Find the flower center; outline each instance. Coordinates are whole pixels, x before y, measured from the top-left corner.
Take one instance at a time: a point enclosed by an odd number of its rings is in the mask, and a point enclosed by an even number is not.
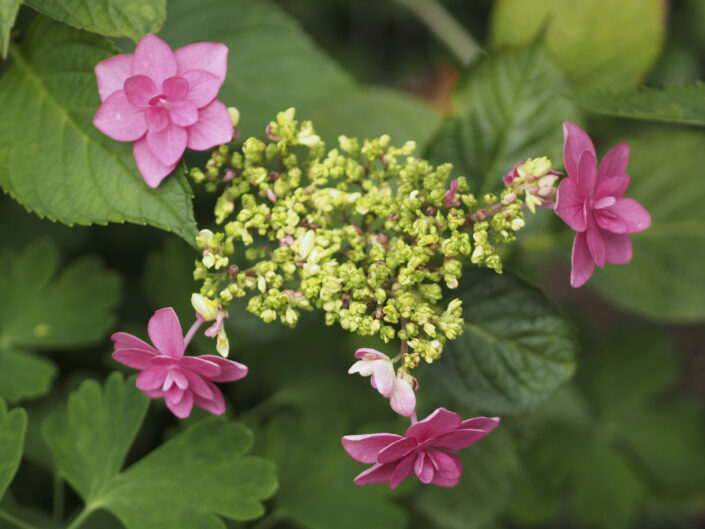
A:
[[[147,103],[151,106],[162,105],[168,100],[167,95],[163,94],[159,94],[151,98]]]

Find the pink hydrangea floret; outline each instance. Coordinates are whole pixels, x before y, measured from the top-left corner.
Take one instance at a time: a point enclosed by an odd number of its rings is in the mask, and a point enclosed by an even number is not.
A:
[[[633,250],[630,234],[646,230],[651,224],[651,216],[640,203],[633,199],[623,197],[631,181],[626,172],[629,156],[629,147],[624,143],[615,146],[604,157],[598,168],[595,147],[586,132],[574,124],[567,122],[563,124],[564,136],[564,162],[568,177],[561,181],[557,193],[555,211],[576,233],[572,251],[571,287],[581,287],[592,276],[595,266],[603,267],[606,261],[613,264],[627,264],[632,258]]]
[[[194,150],[205,150],[233,140],[233,124],[228,110],[216,97],[226,76],[228,48],[222,44],[205,42],[188,45],[174,51],[158,37],[150,34],[143,37],[132,54],[120,54],[100,62],[95,68],[99,93],[102,103],[94,117],[94,125],[110,138],[124,142],[134,142],[133,153],[139,170],[149,187],[157,187],[165,177],[173,171],[187,147]]]
[[[189,416],[194,405],[217,415],[222,415],[225,411],[225,403],[222,393],[212,382],[229,382],[239,380],[247,375],[248,369],[245,365],[214,355],[184,356],[185,344],[181,326],[174,310],[168,307],[156,311],[149,321],[148,334],[155,347],[130,334],[122,332],[113,334],[114,348],[113,358],[124,365],[141,371],[137,379],[136,385],[144,394],[151,398],[164,398],[167,406],[177,417],[184,418]]]
[[[342,438],[342,446],[352,458],[360,462],[374,465],[355,477],[354,484],[361,485],[376,483],[388,483],[392,490],[413,473],[423,483],[446,487],[456,486],[463,472],[463,468],[460,458],[452,452],[466,448],[484,437],[500,423],[500,418],[477,417],[463,421],[461,416],[444,408],[438,408],[425,419],[417,422],[407,429],[405,436],[395,434],[385,433],[346,436]]]

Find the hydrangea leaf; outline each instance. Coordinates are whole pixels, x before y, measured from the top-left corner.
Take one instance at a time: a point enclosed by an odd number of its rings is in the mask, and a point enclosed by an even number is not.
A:
[[[21,0],[0,0],[0,54],[3,59],[7,56],[8,46],[9,48],[10,33],[15,21],[21,2]]]
[[[245,137],[263,135],[266,124],[273,119],[277,112],[292,106],[296,106],[298,119],[312,119],[324,139],[330,143],[340,134],[358,134],[367,138],[387,132],[399,143],[408,139],[423,143],[433,129],[438,116],[430,107],[406,95],[389,90],[364,90],[334,62],[316,47],[295,21],[278,7],[265,0],[206,0],[195,3],[189,0],[170,0],[168,19],[160,36],[174,47],[205,40],[220,41],[229,47],[229,74],[220,92],[223,102],[239,107],[241,114],[240,127]]]
[[[115,37],[128,37],[138,41],[143,35],[156,32],[162,26],[166,13],[166,0],[123,0],[119,2],[113,2],[109,0],[24,0],[25,4],[43,13],[72,26],[103,35]]]
[[[84,499],[87,510],[105,509],[113,514],[127,529],[165,529],[176,527],[187,529],[220,529],[225,526],[219,516],[236,520],[248,520],[263,515],[262,501],[274,493],[277,484],[273,465],[264,459],[245,455],[252,445],[253,435],[244,426],[217,418],[207,419],[196,423],[120,473],[125,456],[141,425],[149,400],[134,387],[134,376],[125,381],[120,373],[113,373],[102,390],[94,381],[87,381],[70,396],[67,410],[51,414],[43,425],[43,436],[52,453],[59,471]]]
[[[22,454],[27,423],[27,416],[25,412],[22,408],[18,408],[8,411],[7,407],[4,401],[0,397],[0,499],[3,497],[19,466]]]
[[[264,432],[262,444],[265,455],[276,463],[279,471],[280,487],[271,517],[292,521],[298,527],[309,529],[360,529],[400,529],[406,526],[406,517],[404,511],[390,503],[391,492],[380,487],[360,487],[353,484],[353,477],[365,469],[346,455],[340,444],[341,436],[349,434],[342,415],[329,413],[316,413],[309,410],[302,416],[280,414],[271,419]]]
[[[196,230],[191,201],[192,194],[183,174],[182,165],[158,189],[151,189],[144,182],[135,164],[130,143],[117,142],[103,135],[92,125],[92,118],[100,103],[93,69],[96,63],[111,56],[116,50],[105,38],[92,35],[40,16],[31,24],[20,48],[12,48],[12,65],[0,79],[0,186],[27,209],[41,216],[70,225],[127,221],[140,224],[148,224],[176,233],[192,243]]]
[[[683,322],[696,322],[705,320],[705,276],[702,272],[702,265],[705,260],[705,232],[702,227],[705,220],[705,211],[700,204],[705,192],[705,181],[699,176],[705,161],[705,134],[697,131],[665,129],[655,129],[644,135],[627,140],[631,150],[630,163],[627,170],[631,177],[631,184],[627,194],[641,203],[651,214],[652,224],[648,230],[631,236],[634,248],[634,257],[627,266],[608,266],[603,270],[597,270],[588,285],[616,306],[657,320]]]
[[[473,192],[479,196],[490,191],[496,191],[501,185],[501,177],[517,163],[530,157],[547,156],[557,163],[562,157],[562,121],[580,121],[575,105],[564,96],[570,93],[570,88],[560,72],[552,62],[541,44],[535,43],[525,48],[488,55],[477,62],[465,73],[453,98],[459,113],[447,119],[430,142],[426,153],[433,163],[453,162],[454,174],[468,177]]]
[[[705,126],[705,83],[698,81],[692,84],[676,85],[668,85],[660,89],[645,87],[637,90],[605,91],[599,91],[576,95],[575,99],[581,106],[590,111],[627,118],[683,124]]]
[[[664,37],[666,4],[661,0],[583,0],[579,1],[551,0],[499,0],[495,4],[491,22],[490,42],[494,48],[522,45],[531,42],[545,27],[547,48],[557,63],[572,79],[580,89],[597,88],[620,88],[636,84],[654,64],[660,52]]]
[[[466,271],[461,289],[455,295],[463,301],[464,317],[464,332],[455,340],[448,343],[445,351],[434,371],[450,393],[466,404],[491,414],[503,414],[519,412],[543,400],[572,375],[575,369],[576,344],[572,325],[560,314],[555,306],[538,290],[507,274],[499,275],[491,271]]]

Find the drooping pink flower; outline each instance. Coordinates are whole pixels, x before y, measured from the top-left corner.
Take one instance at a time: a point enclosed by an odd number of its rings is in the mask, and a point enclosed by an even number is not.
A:
[[[157,187],[166,176],[174,170],[186,147],[195,150],[205,150],[233,140],[233,124],[228,110],[216,97],[226,75],[228,48],[222,44],[205,42],[188,45],[174,51],[158,37],[150,34],[143,37],[132,54],[120,54],[100,62],[95,68],[99,92],[102,103],[94,117],[94,125],[113,140],[134,143],[133,150],[137,165],[146,183],[151,187]]]
[[[446,487],[454,487],[458,482],[464,470],[460,458],[452,452],[468,447],[484,437],[500,423],[500,418],[477,417],[463,421],[461,416],[444,408],[438,408],[425,419],[414,424],[407,429],[405,436],[385,433],[346,436],[342,438],[342,446],[352,458],[360,462],[374,465],[355,477],[354,484],[361,485],[376,483],[389,483],[390,488],[394,489],[405,479],[414,473],[422,483]]]
[[[362,377],[371,376],[371,384],[382,395],[390,400],[390,405],[395,412],[403,416],[409,417],[414,413],[416,404],[414,389],[407,378],[411,378],[412,383],[417,384],[414,378],[401,372],[395,373],[394,365],[387,355],[376,350],[367,348],[361,348],[356,351],[355,357],[359,359],[356,363],[352,365],[348,372],[350,374],[359,373]]]
[[[593,273],[595,265],[603,267],[606,261],[613,264],[626,264],[632,259],[633,251],[630,234],[646,230],[651,224],[650,215],[640,203],[624,196],[630,182],[626,169],[629,157],[629,147],[624,143],[615,146],[604,157],[598,169],[594,146],[586,132],[572,123],[565,122],[563,126],[564,134],[564,161],[568,177],[562,180],[558,189],[555,212],[576,232],[572,252],[571,286],[578,288],[586,283]]]
[[[122,332],[115,333],[111,337],[114,342],[113,358],[123,364],[141,371],[137,379],[136,385],[144,394],[151,398],[164,398],[167,406],[178,418],[188,417],[194,405],[219,416],[225,412],[225,402],[221,392],[212,382],[227,382],[239,380],[246,376],[248,369],[245,365],[214,355],[184,356],[185,344],[181,326],[174,310],[168,307],[156,311],[149,321],[148,332],[154,347],[130,334]]]

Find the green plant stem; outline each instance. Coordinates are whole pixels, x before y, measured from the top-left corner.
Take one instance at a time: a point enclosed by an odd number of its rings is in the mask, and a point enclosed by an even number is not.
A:
[[[21,529],[38,529],[33,525],[25,522],[4,511],[0,510],[0,519],[3,519]]]
[[[77,529],[92,513],[95,510],[96,506],[87,505],[79,514],[67,528],[68,529]]]
[[[483,49],[460,23],[436,0],[394,0],[413,12],[422,22],[426,24],[437,37],[448,47],[464,66],[468,65],[480,55],[484,53]]]

